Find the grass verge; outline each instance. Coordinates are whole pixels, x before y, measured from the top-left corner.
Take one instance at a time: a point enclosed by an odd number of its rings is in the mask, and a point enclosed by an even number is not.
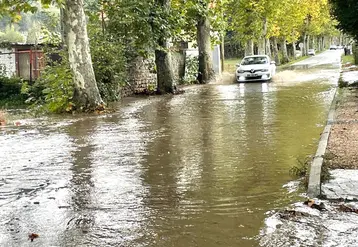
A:
[[[310,57],[308,56],[303,56],[301,57],[300,57],[296,59],[294,59],[289,62],[278,66],[279,69],[284,69],[288,67],[289,67],[295,63],[302,61]]]
[[[229,59],[225,59],[224,64],[224,71],[227,72],[235,72],[236,70],[236,64],[240,63],[241,62],[241,58],[231,58]]]
[[[342,58],[342,64],[348,64],[346,63],[354,64],[355,60],[354,62],[354,56],[352,55],[344,55],[343,53]]]
[[[298,158],[297,164],[292,167],[289,171],[290,175],[294,178],[297,179],[301,179],[301,184],[306,190],[308,187],[310,166],[313,158],[310,155],[303,160],[299,160]],[[326,157],[324,157],[324,160],[321,169],[321,183],[324,183],[331,179],[331,176],[329,170],[329,163]]]

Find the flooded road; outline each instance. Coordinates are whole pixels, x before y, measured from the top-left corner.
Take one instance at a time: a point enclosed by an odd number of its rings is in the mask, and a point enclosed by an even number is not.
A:
[[[264,223],[265,213],[272,209],[284,207],[297,199],[298,192],[290,193],[282,186],[291,180],[288,171],[300,159],[315,152],[320,135],[323,129],[339,73],[339,64],[332,65],[340,55],[338,51],[328,51],[321,56],[330,65],[299,68],[279,73],[272,83],[254,83],[223,85],[188,86],[184,95],[126,99],[119,105],[116,113],[103,116],[83,116],[34,119],[20,119],[21,126],[8,126],[0,129],[0,246],[151,246],[155,247],[184,246],[238,246],[243,247],[258,246],[258,234]],[[38,233],[40,237],[31,242],[27,239],[29,233]]]

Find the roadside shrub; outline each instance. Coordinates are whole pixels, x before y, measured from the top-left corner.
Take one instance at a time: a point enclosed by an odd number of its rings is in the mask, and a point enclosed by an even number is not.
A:
[[[289,173],[292,177],[296,179],[298,178],[302,179],[301,182],[302,185],[306,188],[308,187],[309,173],[309,169],[312,159],[312,157],[311,156],[307,156],[306,158],[297,160],[297,164],[290,168]]]
[[[0,98],[2,98],[2,99],[10,97],[14,95],[20,95],[21,93],[21,91],[22,79],[18,78],[9,78],[1,76],[0,79]]]
[[[338,81],[338,85],[340,89],[341,88],[348,87],[348,82],[344,81],[342,77],[340,77]]]
[[[193,84],[197,82],[197,78],[199,66],[199,62],[198,57],[194,56],[187,56],[185,60],[185,74],[183,79],[182,80],[181,84]]]
[[[125,49],[122,43],[117,40],[114,40],[112,36],[103,30],[103,27],[99,24],[102,23],[98,20],[98,16],[96,13],[95,15],[88,13],[89,15],[88,33],[90,40],[90,45],[93,64],[93,67],[95,74],[98,87],[103,100],[107,102],[111,102],[119,100],[122,86],[126,84],[127,78],[127,59],[124,53]]]
[[[68,112],[72,111],[72,106],[74,106],[72,100],[74,93],[74,87],[72,75],[66,56],[60,52],[61,60],[53,63],[53,64],[46,66],[40,77],[34,84],[24,83],[22,89],[22,93],[29,98],[25,101],[30,104],[32,108],[39,112],[48,113],[59,113]]]
[[[114,43],[116,42],[109,42],[104,40],[96,39],[91,39],[91,51],[93,59],[93,66],[96,78],[98,88],[102,97],[104,101],[111,102],[119,100],[120,96],[121,87],[125,84],[126,80],[126,65],[125,58],[122,52],[124,48],[119,44]]]
[[[329,161],[328,163],[325,159],[324,161],[321,168],[321,183],[324,183],[328,181],[332,178],[329,168]]]
[[[26,97],[23,97],[25,96],[21,94],[21,89],[23,81],[19,78],[9,78],[2,76],[0,76],[0,105],[7,107],[15,106],[24,105],[24,104]]]
[[[308,188],[309,176],[310,165],[311,165],[313,157],[308,155],[305,159],[301,160],[297,160],[297,165],[291,167],[290,172],[289,170],[290,175],[294,178],[302,178],[301,183],[306,189]],[[327,181],[331,179],[331,176],[329,170],[329,165],[327,161],[326,155],[323,157],[324,161],[321,168],[321,183],[327,182]]]

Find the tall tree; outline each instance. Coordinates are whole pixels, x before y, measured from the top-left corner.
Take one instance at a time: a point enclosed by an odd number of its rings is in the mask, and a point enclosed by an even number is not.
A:
[[[64,9],[64,35],[68,52],[68,56],[74,80],[75,90],[74,98],[76,102],[76,108],[84,110],[93,110],[103,104],[96,82],[92,64],[86,25],[86,17],[83,8],[83,0],[56,0],[55,2]],[[30,12],[36,12],[37,7],[33,5],[35,1],[7,0],[3,0],[0,4],[0,13],[3,14],[5,13],[10,15],[14,18],[17,18],[19,11]],[[41,0],[42,6],[47,6],[53,2],[52,0]]]
[[[174,93],[174,83],[175,85],[172,63],[171,55],[168,38],[167,32],[169,31],[165,29],[170,29],[169,25],[164,25],[168,23],[170,11],[171,1],[169,0],[156,0],[156,5],[160,7],[161,11],[156,13],[161,13],[162,17],[163,18],[157,17],[160,21],[161,28],[153,27],[154,30],[158,30],[159,32],[157,36],[157,46],[155,50],[155,60],[157,71],[157,79],[158,89],[159,93]]]
[[[339,22],[338,27],[342,30],[351,35],[357,40],[358,40],[358,18],[357,14],[358,6],[358,2],[355,0],[330,0],[330,1],[332,5],[333,13],[335,17],[338,21]]]
[[[144,1],[122,0],[113,0],[104,8],[107,16],[107,23],[108,31],[115,40],[126,45],[127,58],[132,59],[139,56],[148,57],[154,52],[155,58],[157,77],[157,90],[161,93],[173,93],[174,89],[175,81],[173,73],[171,54],[170,49],[171,49],[169,40],[173,41],[173,26],[171,4],[171,0],[152,0]],[[118,15],[119,11],[124,14]]]
[[[86,18],[83,7],[83,0],[66,0],[64,6],[63,15],[64,31],[64,35],[69,58],[70,65],[73,75],[75,87],[75,93],[74,98],[79,107],[86,109],[94,109],[104,103],[103,102],[98,89],[93,68],[87,31],[87,27]]]
[[[208,1],[203,0],[199,0],[199,8],[201,8],[201,12],[198,12],[197,19],[197,40],[199,55],[199,68],[198,79],[199,83],[207,83],[214,78],[213,64],[211,52],[212,52],[211,46],[210,25],[210,20],[208,15],[209,13],[209,5]]]
[[[181,30],[181,38],[187,41],[195,41],[199,51],[199,66],[197,79],[199,83],[207,83],[214,78],[214,74],[212,56],[212,43],[221,43],[220,32],[223,30],[222,25],[223,15],[222,8],[224,0],[218,0],[214,1],[208,0],[173,0],[173,8],[180,13],[180,19],[178,28]],[[217,40],[212,40],[214,36]]]

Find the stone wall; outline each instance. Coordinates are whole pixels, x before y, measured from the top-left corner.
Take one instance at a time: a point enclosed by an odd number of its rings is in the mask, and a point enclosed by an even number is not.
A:
[[[137,57],[130,62],[128,73],[128,84],[122,88],[122,97],[129,96],[135,94],[144,94],[148,92],[148,90],[154,90],[157,86],[157,76],[155,70],[155,63],[153,58],[144,59],[143,57]]]
[[[132,60],[129,66],[128,75],[128,84],[122,88],[121,96],[124,97],[136,94],[146,94],[151,91],[155,90],[157,87],[157,77],[155,69],[155,62],[154,57],[148,58],[138,57]],[[179,84],[179,81],[184,77],[185,69],[185,52],[177,53],[172,53],[171,57],[174,74],[174,78],[177,84]]]
[[[176,84],[180,84],[185,75],[185,52],[173,52],[171,55],[172,64],[174,75],[174,77]]]

